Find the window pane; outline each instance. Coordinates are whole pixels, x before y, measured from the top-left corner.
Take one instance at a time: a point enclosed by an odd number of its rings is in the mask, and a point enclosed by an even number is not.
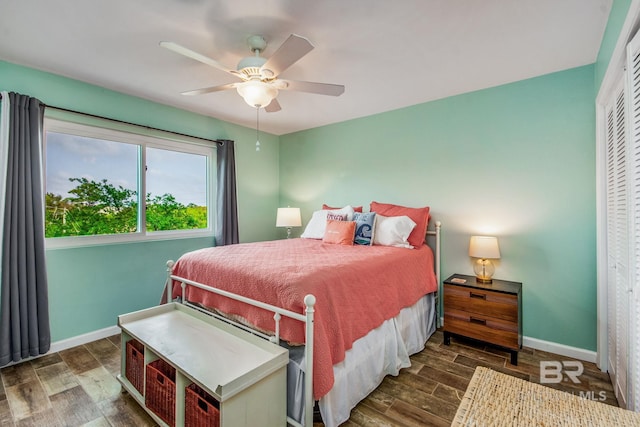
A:
[[[137,232],[137,201],[138,145],[129,144],[56,132],[46,132],[46,237],[79,236]]]
[[[146,225],[147,231],[202,229],[207,228],[207,157],[202,155],[155,148],[147,148],[147,174],[146,178],[147,194]]]

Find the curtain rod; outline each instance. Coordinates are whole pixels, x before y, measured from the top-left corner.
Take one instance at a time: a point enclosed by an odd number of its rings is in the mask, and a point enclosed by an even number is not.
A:
[[[157,131],[166,132],[177,135],[201,140],[218,144],[224,144],[225,140],[215,140],[202,137],[195,136],[182,133],[154,127],[146,125],[142,125],[130,122],[117,119],[110,118],[89,113],[82,112],[65,108],[48,105],[40,101],[42,105],[46,108],[50,108],[62,111],[86,116],[119,123],[129,125],[146,128],[147,129]],[[2,99],[2,95],[0,92],[0,100]]]

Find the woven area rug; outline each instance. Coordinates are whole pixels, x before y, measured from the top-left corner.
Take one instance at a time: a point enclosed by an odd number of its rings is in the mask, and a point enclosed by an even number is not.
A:
[[[545,427],[556,426],[578,427],[589,426],[640,426],[640,414],[560,391],[481,367],[477,367],[451,425],[472,427],[527,426]]]

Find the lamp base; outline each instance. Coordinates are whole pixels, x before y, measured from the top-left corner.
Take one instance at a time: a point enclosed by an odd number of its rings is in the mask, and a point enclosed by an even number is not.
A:
[[[492,277],[495,269],[492,263],[489,259],[478,259],[474,265],[474,271],[476,278],[477,283],[481,283],[488,284],[492,283]]]

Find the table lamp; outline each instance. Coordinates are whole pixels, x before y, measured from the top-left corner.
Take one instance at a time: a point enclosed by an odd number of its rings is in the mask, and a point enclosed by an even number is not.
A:
[[[492,283],[492,278],[495,268],[490,259],[500,259],[500,253],[497,238],[488,236],[472,236],[470,240],[469,251],[469,257],[478,258],[474,265],[474,270],[476,277],[476,281],[479,283]]]
[[[291,227],[301,227],[301,217],[299,208],[285,207],[287,208],[278,208],[277,213],[276,223],[276,227],[287,227],[287,238],[291,238]]]

